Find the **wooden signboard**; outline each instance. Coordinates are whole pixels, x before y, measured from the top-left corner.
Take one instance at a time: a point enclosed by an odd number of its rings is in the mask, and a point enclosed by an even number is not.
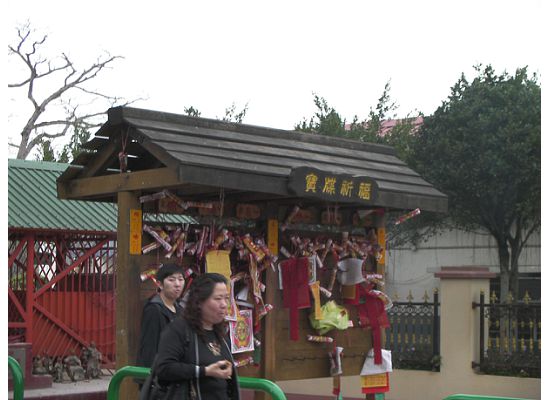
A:
[[[309,198],[331,202],[348,202],[366,204],[373,204],[376,200],[378,196],[378,185],[374,179],[364,176],[355,176],[343,174],[335,174],[308,167],[300,167],[298,168],[293,168],[290,174],[289,179],[288,187],[290,191],[300,197]]]

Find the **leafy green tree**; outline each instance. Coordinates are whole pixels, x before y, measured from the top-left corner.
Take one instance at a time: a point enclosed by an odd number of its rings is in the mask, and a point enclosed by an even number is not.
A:
[[[330,136],[349,137],[351,134],[349,130],[346,130],[346,120],[342,118],[338,112],[332,107],[328,103],[324,98],[314,93],[314,103],[317,109],[313,117],[311,117],[308,122],[305,118],[299,123],[295,125],[295,130],[307,133],[318,134]],[[356,122],[356,116],[353,121]]]
[[[314,93],[314,103],[317,110],[312,118],[303,120],[294,126],[295,130],[308,133],[347,138],[367,142],[391,145],[396,148],[399,157],[404,159],[409,157],[410,142],[415,139],[410,134],[414,128],[413,122],[414,118],[406,118],[399,120],[396,126],[384,135],[380,134],[384,121],[395,118],[395,112],[397,105],[390,97],[390,82],[387,82],[375,108],[371,107],[366,118],[360,119],[356,114],[349,124],[333,107],[328,104],[327,100]]]
[[[497,243],[500,268],[501,300],[505,299],[509,292],[517,299],[518,295],[518,260],[525,245],[532,233],[540,229],[541,193],[541,89],[536,75],[529,77],[526,67],[518,69],[513,76],[505,72],[499,75],[489,66],[476,66],[477,75],[470,83],[463,74],[453,87],[449,96],[432,116],[426,118],[414,143],[410,165],[437,188],[449,196],[449,215],[456,227],[467,229],[480,227],[490,233]]]
[[[38,147],[37,153],[35,157],[35,160],[39,161],[43,161],[56,162],[56,158],[55,153],[50,140],[43,140],[39,142]]]

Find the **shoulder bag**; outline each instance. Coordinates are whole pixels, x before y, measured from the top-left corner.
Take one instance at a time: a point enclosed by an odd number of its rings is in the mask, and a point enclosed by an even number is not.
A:
[[[140,391],[139,400],[187,400],[189,397],[189,381],[173,382],[163,386],[159,381],[156,371],[157,357],[156,355],[152,366],[150,375],[146,379]]]

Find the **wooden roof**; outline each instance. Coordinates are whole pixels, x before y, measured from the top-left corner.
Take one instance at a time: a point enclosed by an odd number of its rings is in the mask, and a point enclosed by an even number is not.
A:
[[[430,211],[447,212],[447,196],[441,193],[398,158],[391,147],[326,136],[221,121],[126,107],[108,109],[108,120],[85,147],[91,151],[78,157],[58,179],[58,195],[62,198],[87,199],[113,201],[115,192],[126,190],[139,190],[144,194],[156,192],[164,188],[173,188],[181,196],[193,199],[218,198],[222,187],[225,197],[235,196],[241,201],[297,201],[297,195],[288,188],[292,170],[303,167],[327,173],[366,177],[376,181],[378,194],[371,206],[401,209],[419,208]],[[119,159],[121,150],[128,154],[127,171],[121,173]],[[304,201],[316,203],[315,197]],[[318,203],[326,204],[326,200],[318,199]],[[349,206],[361,206],[352,202]]]

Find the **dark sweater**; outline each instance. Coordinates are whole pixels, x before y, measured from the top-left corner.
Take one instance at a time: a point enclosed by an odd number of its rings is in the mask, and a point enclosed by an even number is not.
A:
[[[196,334],[184,318],[178,317],[171,322],[162,333],[158,349],[157,374],[160,381],[165,383],[189,381],[196,390],[197,384],[200,389],[202,400],[224,399],[239,400],[240,396],[236,368],[233,367],[232,379],[226,380],[205,376],[205,367],[219,360],[225,359],[234,362],[226,340],[220,337],[217,341],[220,345],[220,355],[213,354],[207,344],[214,336],[213,332],[207,335],[206,342]],[[198,349],[198,360],[195,354]]]
[[[168,323],[174,319],[182,310],[180,305],[176,303],[176,314],[165,306],[158,293],[148,301],[144,307],[142,315],[139,348],[136,362],[138,366],[151,367],[155,356],[157,352],[159,342],[162,331]]]

